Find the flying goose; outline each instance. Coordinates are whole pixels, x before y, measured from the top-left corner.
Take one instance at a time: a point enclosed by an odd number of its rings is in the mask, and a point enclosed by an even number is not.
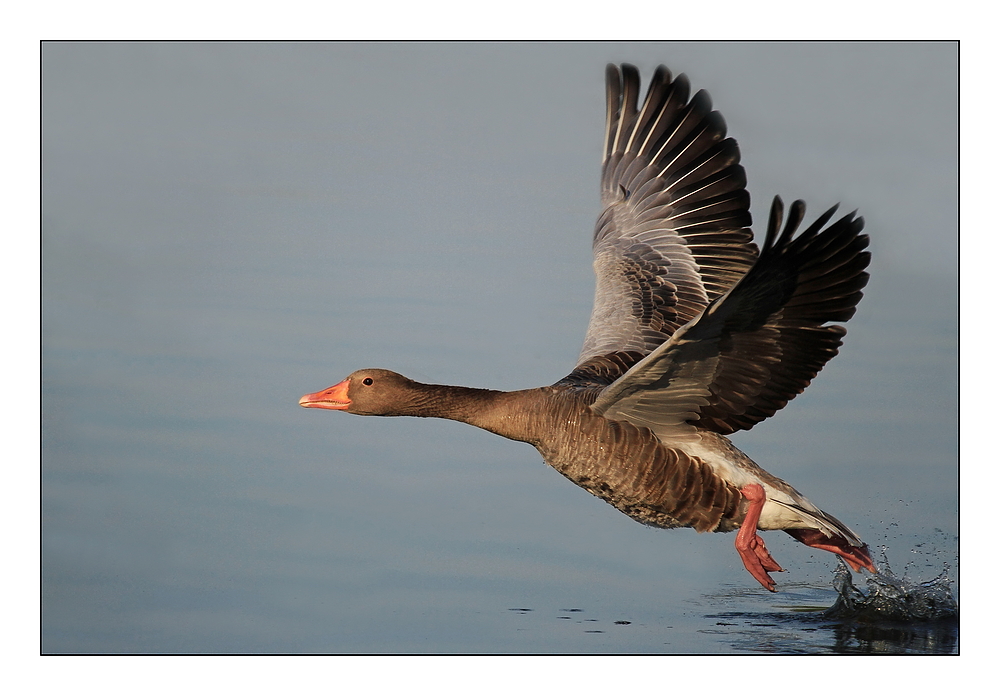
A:
[[[843,323],[852,317],[867,282],[870,256],[862,218],[849,214],[831,223],[836,205],[796,236],[806,205],[795,200],[782,230],[783,203],[775,196],[761,250],[753,242],[745,175],[738,147],[704,90],[689,98],[688,78],[658,67],[639,108],[640,78],[635,66],[607,67],[607,114],[601,187],[603,208],[593,239],[596,291],[592,314],[578,362],[570,374],[549,386],[511,392],[419,383],[385,369],[359,369],[333,387],[301,397],[300,406],[367,415],[435,417],[460,421],[534,446],[546,462],[564,476],[641,523],[660,528],[692,527],[700,532],[738,532],[734,543],[745,567],[765,589],[776,591],[769,572],[782,570],[767,550],[758,530],[783,530],[805,545],[839,554],[855,570],[875,570],[867,546],[852,530],[746,456],[725,436],[767,419],[805,388],[843,343]]]

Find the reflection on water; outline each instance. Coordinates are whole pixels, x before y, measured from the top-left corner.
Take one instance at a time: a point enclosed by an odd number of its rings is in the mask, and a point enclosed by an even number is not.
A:
[[[928,623],[900,623],[858,624],[848,623],[837,625],[834,629],[836,641],[834,651],[845,653],[876,654],[956,654],[958,649],[958,619],[952,618]]]
[[[957,652],[958,640],[958,625],[955,617],[933,621],[917,622],[888,621],[860,622],[850,619],[832,619],[820,608],[808,612],[797,610],[782,612],[724,612],[707,616],[717,620],[718,629],[713,632],[726,638],[735,651],[781,654],[812,654],[835,653],[862,654],[952,654]]]

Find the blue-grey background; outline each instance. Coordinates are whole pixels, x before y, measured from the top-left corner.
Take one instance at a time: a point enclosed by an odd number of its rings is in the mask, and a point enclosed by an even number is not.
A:
[[[42,48],[43,282],[42,650],[55,652],[658,652],[827,651],[835,648],[821,630],[788,636],[717,617],[729,607],[769,615],[801,603],[832,602],[833,557],[772,532],[766,542],[783,567],[777,596],[756,587],[732,548],[733,536],[645,529],[546,468],[531,448],[449,421],[363,418],[298,408],[297,400],[361,367],[384,366],[423,381],[514,390],[551,383],[572,369],[585,330],[593,289],[589,239],[597,215],[606,62],[634,62],[646,77],[662,62],[709,91],[741,146],[758,234],[773,194],[808,200],[810,218],[837,201],[864,214],[872,240],[872,278],[841,353],[808,390],[774,418],[733,439],[753,458],[857,530],[897,571],[928,580],[949,564],[957,577],[957,45],[946,43],[458,43],[112,43],[45,43]]]

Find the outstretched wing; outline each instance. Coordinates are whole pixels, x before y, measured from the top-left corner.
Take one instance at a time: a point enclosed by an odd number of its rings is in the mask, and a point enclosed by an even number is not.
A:
[[[868,279],[868,236],[861,234],[863,219],[848,215],[821,231],[837,208],[830,209],[798,237],[792,238],[805,212],[803,201],[793,203],[787,225],[779,237],[783,208],[780,199],[775,197],[763,250],[753,268],[726,294],[712,303],[697,319],[679,330],[667,341],[603,391],[591,407],[606,417],[648,427],[661,436],[671,436],[696,427],[724,434],[748,428],[770,416],[804,390],[829,359],[836,355],[847,330],[830,322],[845,322],[853,315]]]
[[[643,106],[638,108],[639,74],[634,66],[607,66],[607,119],[602,177],[602,211],[594,235],[594,267],[597,279],[594,307],[578,365],[564,383],[607,385],[666,340],[738,281],[752,265],[757,254],[750,230],[749,197],[737,143],[727,135],[722,115],[712,110],[709,95],[702,90],[689,100],[689,83],[683,74],[672,80],[669,71],[661,65],[652,77]]]

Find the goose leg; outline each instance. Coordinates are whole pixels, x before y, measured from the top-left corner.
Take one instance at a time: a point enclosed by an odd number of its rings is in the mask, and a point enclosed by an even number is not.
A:
[[[735,546],[748,572],[766,589],[775,593],[775,583],[767,571],[783,571],[767,550],[763,540],[757,533],[757,526],[762,508],[767,499],[762,487],[758,484],[748,484],[742,488],[740,492],[749,503],[749,509],[736,537]]]

